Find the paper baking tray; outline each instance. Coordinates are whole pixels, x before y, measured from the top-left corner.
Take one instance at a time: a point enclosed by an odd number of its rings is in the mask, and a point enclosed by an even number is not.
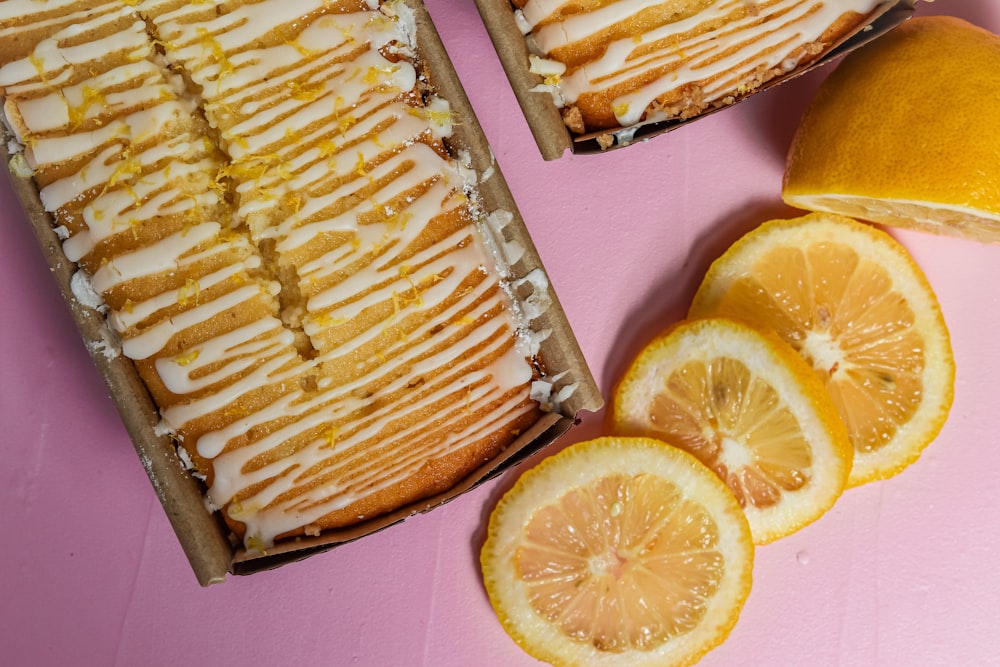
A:
[[[531,324],[535,330],[551,332],[541,344],[541,356],[548,371],[559,376],[554,390],[567,393],[559,411],[547,415],[506,450],[449,491],[347,529],[327,532],[319,536],[281,543],[263,555],[250,555],[230,541],[229,532],[219,516],[206,510],[201,483],[186,471],[170,438],[156,433],[159,417],[151,399],[131,360],[113,352],[116,344],[102,313],[78,297],[73,285],[76,266],[65,258],[50,215],[40,205],[37,188],[31,178],[8,172],[14,188],[84,341],[104,380],[157,495],[199,582],[203,585],[224,581],[228,573],[245,575],[301,559],[383,529],[418,512],[429,511],[510,468],[553,442],[573,425],[581,411],[598,411],[604,403],[555,293],[547,283],[541,261],[434,26],[420,0],[407,0],[417,17],[417,38],[425,73],[439,95],[447,99],[458,118],[450,144],[456,150],[467,154],[479,178],[478,191],[486,211],[506,211],[511,219],[499,230],[504,242],[520,249],[520,258],[510,266],[513,284],[519,286],[520,297],[545,305],[542,314]],[[5,141],[0,153],[9,164],[10,157]]]
[[[478,9],[520,106],[544,160],[556,160],[568,153],[583,154],[601,153],[624,147],[666,133],[732,106],[719,107],[688,119],[670,120],[638,125],[613,131],[604,131],[575,136],[566,128],[560,113],[549,93],[532,90],[542,82],[542,77],[529,71],[529,54],[526,41],[515,20],[514,9],[509,0],[475,0]],[[737,98],[734,104],[826,64],[855,49],[859,48],[905,21],[914,13],[916,0],[888,0],[874,12],[868,24],[859,27],[836,44],[825,56],[808,66],[772,80],[751,92]],[[610,134],[615,139],[610,148],[602,148],[597,138]]]

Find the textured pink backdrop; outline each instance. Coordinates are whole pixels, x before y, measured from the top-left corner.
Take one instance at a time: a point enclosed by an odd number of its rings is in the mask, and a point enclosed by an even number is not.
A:
[[[492,482],[425,516],[298,564],[205,589],[199,588],[45,266],[37,245],[5,181],[0,181],[0,537],[0,664],[11,666],[241,664],[449,667],[537,665],[502,633],[483,591],[476,558],[486,515],[514,475]],[[938,293],[951,333],[958,369],[955,402],[948,424],[920,461],[896,478],[848,491],[828,515],[799,533],[757,551],[752,594],[730,639],[702,660],[703,667],[730,665],[893,666],[1000,665],[1000,567],[998,408],[1000,361],[995,334],[1000,328],[1000,247],[893,231],[912,252]],[[541,161],[471,0],[427,0],[601,389],[606,393],[632,352],[657,330],[682,316],[704,269],[731,241],[763,220],[792,213],[779,200],[783,158],[798,117],[828,67],[647,144],[600,156]],[[918,12],[953,14],[1000,32],[1000,0],[939,0]],[[601,434],[603,414],[590,415],[559,446]]]

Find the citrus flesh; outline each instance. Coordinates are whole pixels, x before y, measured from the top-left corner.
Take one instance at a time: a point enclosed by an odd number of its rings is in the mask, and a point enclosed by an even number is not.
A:
[[[819,378],[797,353],[777,336],[728,319],[710,318],[679,322],[642,349],[615,389],[612,407],[613,428],[618,434],[655,436],[690,452],[716,473],[732,491],[747,516],[754,542],[762,545],[796,531],[824,514],[842,493],[851,468],[852,450],[843,426]]]
[[[855,451],[849,486],[892,476],[913,462],[942,429],[952,402],[955,369],[947,328],[932,288],[907,251],[889,235],[869,225],[833,214],[813,213],[799,218],[767,222],[740,239],[710,267],[693,301],[689,316],[721,315],[739,318],[757,327],[773,330],[807,359],[823,382],[846,426]]]
[[[996,169],[1000,145],[1000,37],[953,16],[915,17],[872,43],[849,54],[820,87],[801,120],[788,155],[782,195],[789,205],[808,210],[825,211],[885,224],[924,230],[989,242],[1000,242],[1000,170]]]
[[[753,548],[748,524],[733,496],[711,471],[687,453],[654,439],[607,437],[572,445],[525,472],[494,508],[480,557],[486,590],[504,629],[529,654],[555,665],[690,665],[725,639],[734,625],[751,587]]]

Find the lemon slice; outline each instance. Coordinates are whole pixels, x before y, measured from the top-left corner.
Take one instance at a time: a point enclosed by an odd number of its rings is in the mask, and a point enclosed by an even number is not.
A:
[[[776,336],[728,319],[712,318],[679,323],[651,342],[637,357],[616,388],[612,404],[614,429],[621,434],[657,437],[693,453],[727,483],[743,508],[756,543],[763,544],[790,534],[818,518],[833,505],[845,487],[851,465],[852,452],[847,435],[820,380],[798,354]]]
[[[982,241],[1000,242],[1000,171],[996,167],[1000,143],[1000,37],[955,17],[933,16],[913,18],[871,44],[848,55],[820,87],[802,119],[789,152],[782,194],[788,204],[808,210],[832,212],[880,223],[954,235]]]
[[[847,428],[855,451],[849,486],[892,476],[917,459],[926,445],[936,437],[946,420],[952,401],[955,370],[948,331],[933,291],[907,251],[889,235],[866,224],[833,214],[813,213],[797,219],[771,221],[748,233],[711,265],[694,299],[689,316],[723,315],[740,318],[756,326],[774,331],[801,353],[824,382]]]
[[[712,473],[689,454],[648,438],[602,438],[573,445],[526,471],[493,510],[481,558],[485,587],[504,629],[528,654],[557,666],[688,666],[725,639],[734,625],[751,587],[753,548],[747,523],[732,494]]]

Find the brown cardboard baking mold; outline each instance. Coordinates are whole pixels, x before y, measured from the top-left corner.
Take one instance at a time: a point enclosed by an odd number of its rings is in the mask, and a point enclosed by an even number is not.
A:
[[[549,413],[500,455],[487,463],[449,491],[345,529],[280,544],[263,555],[250,555],[232,541],[219,516],[207,512],[203,499],[203,485],[186,471],[170,438],[156,433],[159,417],[148,392],[130,360],[120,355],[106,355],[106,341],[113,340],[102,313],[76,299],[71,283],[77,268],[63,254],[51,217],[42,207],[33,180],[10,173],[12,184],[92,358],[104,380],[157,495],[198,580],[203,586],[224,581],[228,573],[245,575],[296,561],[360,538],[449,501],[510,468],[553,442],[573,425],[581,411],[598,411],[604,402],[551,285],[545,295],[530,295],[538,281],[523,281],[519,296],[541,298],[550,304],[532,324],[532,329],[551,332],[541,344],[541,357],[550,373],[563,373],[554,389],[575,386],[558,413]],[[436,31],[420,0],[406,0],[415,13],[422,68],[439,95],[447,99],[458,118],[450,144],[457,150],[467,152],[480,179],[478,190],[485,210],[510,212],[514,217],[502,230],[504,240],[523,249],[522,257],[510,267],[513,280],[545,270]],[[0,151],[6,165],[10,157],[4,141]]]
[[[543,158],[547,160],[558,160],[568,151],[574,154],[593,154],[624,147],[663,134],[732,106],[721,107],[687,119],[663,121],[625,128],[611,132],[630,139],[623,142],[616,140],[611,148],[603,149],[597,138],[610,132],[604,131],[575,136],[565,127],[560,112],[549,93],[532,90],[542,82],[542,77],[529,71],[528,49],[525,38],[515,22],[514,8],[509,0],[474,0],[509,81]],[[916,0],[887,0],[873,14],[868,23],[858,28],[834,45],[826,55],[810,65],[768,82],[756,90],[737,98],[734,104],[773,87],[802,75],[870,42],[905,21],[914,13]]]

